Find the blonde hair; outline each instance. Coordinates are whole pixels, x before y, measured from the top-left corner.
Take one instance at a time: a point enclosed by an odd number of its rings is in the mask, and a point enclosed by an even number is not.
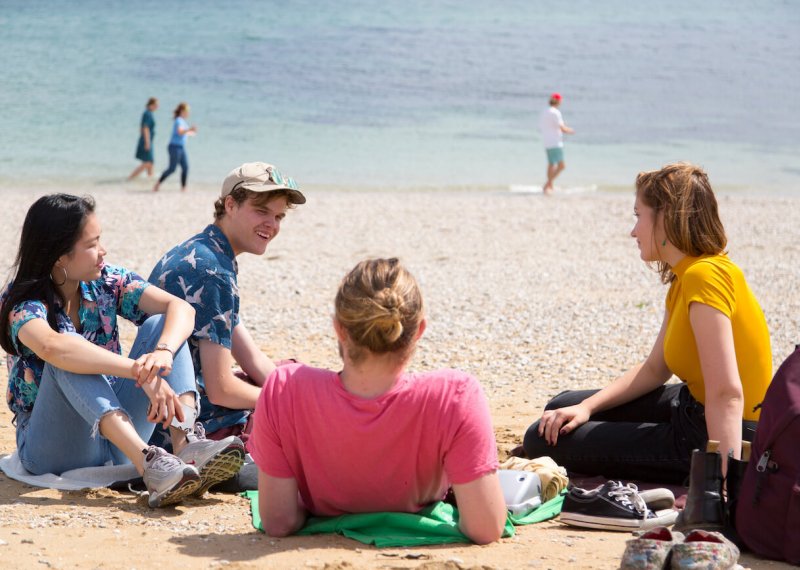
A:
[[[348,355],[355,363],[364,359],[366,350],[375,354],[396,353],[404,360],[409,357],[415,345],[416,335],[423,317],[423,299],[416,280],[400,263],[397,258],[365,260],[356,265],[342,280],[335,301],[335,318],[344,329],[352,342],[348,349]]]
[[[723,253],[727,243],[727,239],[723,225],[718,214],[718,205],[706,173],[699,167],[689,163],[679,162],[666,165],[659,170],[639,173],[636,179],[636,193],[645,205],[653,209],[656,216],[662,212],[665,233],[668,240],[684,254],[693,257]],[[665,284],[674,280],[674,275],[666,261],[657,261],[656,268]]]

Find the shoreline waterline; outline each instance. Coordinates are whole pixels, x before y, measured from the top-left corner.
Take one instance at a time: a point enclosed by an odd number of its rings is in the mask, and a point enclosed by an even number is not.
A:
[[[181,194],[177,180],[167,180],[157,194],[151,190],[158,177],[147,178],[143,177],[131,181],[122,176],[118,178],[73,178],[47,179],[41,178],[13,179],[0,176],[0,194],[20,193],[38,195],[57,192],[77,194],[105,194],[111,192],[158,195],[173,192]],[[531,198],[541,195],[541,185],[536,183],[522,184],[412,184],[348,184],[338,183],[322,184],[316,183],[304,184],[300,180],[301,188],[312,195],[331,192],[382,193],[448,193],[471,192],[485,194],[508,194]],[[789,186],[775,187],[758,187],[741,184],[716,184],[712,183],[715,193],[721,196],[725,195],[769,198],[773,197],[800,198],[800,187]],[[556,184],[556,190],[553,197],[576,196],[591,194],[625,194],[634,192],[634,175],[630,184],[582,184],[578,185]],[[219,192],[222,176],[219,183],[189,180],[188,189],[183,195],[190,196],[195,193]]]

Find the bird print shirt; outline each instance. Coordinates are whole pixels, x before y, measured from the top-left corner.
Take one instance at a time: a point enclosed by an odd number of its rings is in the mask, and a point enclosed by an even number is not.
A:
[[[15,305],[9,315],[10,336],[18,355],[9,355],[7,361],[9,372],[9,386],[6,396],[8,405],[15,415],[32,411],[46,363],[20,341],[18,334],[23,325],[35,318],[47,320],[49,311],[55,311],[58,333],[78,333],[87,340],[117,354],[121,354],[117,317],[121,316],[139,326],[150,316],[140,310],[139,303],[142,293],[149,284],[140,276],[121,267],[104,265],[99,278],[90,282],[81,282],[81,304],[78,312],[81,331],[77,330],[69,317],[57,301],[55,307],[49,307],[41,300],[28,300]],[[112,385],[120,379],[112,376],[106,376]]]
[[[149,277],[151,283],[190,303],[196,311],[194,329],[188,341],[193,362],[197,384],[201,397],[199,419],[209,434],[225,427],[246,423],[250,410],[234,410],[214,405],[207,399],[199,352],[199,342],[204,339],[231,350],[233,330],[239,323],[239,296],[237,280],[238,266],[230,243],[220,228],[211,223],[201,232],[168,251],[157,263]]]

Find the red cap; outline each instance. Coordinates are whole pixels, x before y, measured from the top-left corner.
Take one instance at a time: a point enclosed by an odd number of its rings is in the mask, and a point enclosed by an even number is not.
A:
[[[556,93],[552,93],[550,97],[551,100],[558,100],[558,101],[562,100],[562,97],[560,93],[554,92]]]

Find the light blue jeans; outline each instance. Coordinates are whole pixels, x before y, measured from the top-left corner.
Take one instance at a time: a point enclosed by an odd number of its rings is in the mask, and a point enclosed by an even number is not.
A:
[[[72,373],[47,364],[44,370],[32,413],[18,415],[16,436],[18,453],[22,464],[29,472],[36,474],[53,473],[58,474],[76,468],[129,463],[128,458],[113,444],[99,434],[98,425],[101,418],[112,411],[121,410],[127,414],[142,440],[147,443],[156,425],[146,420],[150,400],[134,380],[118,379],[112,384],[105,375]],[[185,342],[176,353],[171,373],[165,378],[176,394],[194,393],[197,402],[199,397],[196,389],[193,366],[188,346]],[[149,318],[139,329],[129,356],[134,359],[155,349],[163,328],[164,319],[161,314]]]

